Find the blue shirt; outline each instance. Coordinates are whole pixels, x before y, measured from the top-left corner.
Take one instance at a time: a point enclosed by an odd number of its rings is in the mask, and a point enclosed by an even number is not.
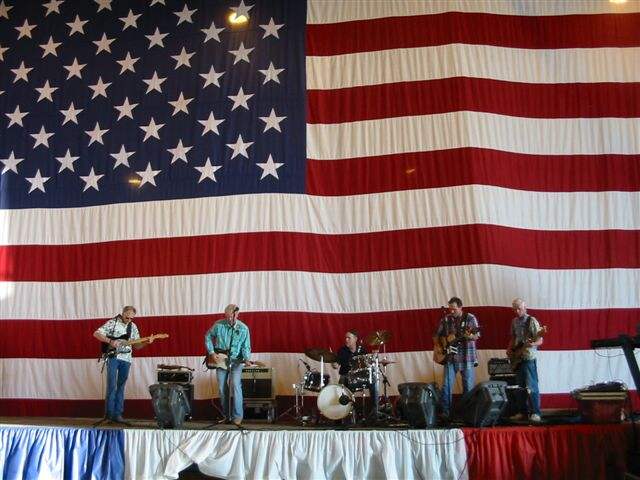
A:
[[[214,349],[221,350],[229,350],[231,359],[249,360],[251,354],[249,329],[246,324],[237,319],[233,327],[226,318],[217,321],[205,334],[205,345],[208,353],[213,353]]]

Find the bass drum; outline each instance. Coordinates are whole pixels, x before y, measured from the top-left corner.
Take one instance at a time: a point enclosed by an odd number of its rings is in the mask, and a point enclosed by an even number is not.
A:
[[[353,393],[346,387],[342,385],[328,385],[321,390],[318,396],[317,405],[319,410],[322,415],[329,419],[336,420],[343,419],[352,413],[354,407],[355,399]]]

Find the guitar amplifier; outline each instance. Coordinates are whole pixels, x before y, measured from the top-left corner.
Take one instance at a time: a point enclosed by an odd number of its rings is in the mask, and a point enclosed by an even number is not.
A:
[[[274,376],[274,370],[269,367],[249,367],[243,369],[241,376],[241,381],[244,400],[261,399],[266,399],[270,400],[275,399]]]
[[[176,384],[183,387],[190,408],[188,414],[187,419],[192,418],[194,411],[194,386],[192,382],[193,376],[193,372],[185,368],[160,368],[165,365],[158,365],[157,370],[157,380],[158,384]]]
[[[491,358],[487,365],[489,377],[491,381],[505,381],[509,385],[516,385],[517,383],[516,375],[511,368],[510,362],[508,358]]]
[[[159,369],[157,371],[157,381],[160,383],[191,383],[193,378],[193,372],[186,370],[179,370],[173,369],[169,370]]]

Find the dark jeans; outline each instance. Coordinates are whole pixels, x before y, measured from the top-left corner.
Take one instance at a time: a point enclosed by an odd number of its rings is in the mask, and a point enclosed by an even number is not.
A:
[[[534,413],[540,415],[540,399],[538,381],[537,364],[535,359],[531,360],[522,360],[516,371],[516,376],[518,384],[522,387],[527,387],[530,393],[529,397],[530,401],[530,412],[521,412],[524,413]]]
[[[107,360],[107,376],[106,399],[106,417],[111,418],[121,416],[123,412],[125,384],[128,378],[131,362],[123,361],[114,357]]]

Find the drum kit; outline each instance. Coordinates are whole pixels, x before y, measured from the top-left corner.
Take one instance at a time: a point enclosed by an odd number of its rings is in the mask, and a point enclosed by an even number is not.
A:
[[[391,333],[385,330],[378,330],[364,338],[364,343],[368,344],[373,353],[354,355],[351,360],[349,369],[344,384],[330,384],[330,375],[326,373],[326,364],[338,363],[338,357],[335,352],[322,348],[314,348],[308,349],[304,352],[307,357],[320,363],[320,370],[312,369],[310,365],[301,358],[300,362],[306,366],[306,370],[298,384],[294,384],[296,399],[295,407],[297,420],[304,423],[310,419],[302,414],[305,392],[313,392],[318,393],[317,402],[317,408],[320,414],[330,420],[340,420],[349,417],[355,420],[355,406],[358,392],[363,392],[368,389],[372,395],[372,409],[367,417],[363,410],[363,420],[377,422],[391,419],[390,415],[380,412],[380,398],[378,385],[382,380],[384,404],[388,406],[387,388],[389,384],[386,373],[387,366],[397,362],[386,359],[386,344],[391,338]]]

